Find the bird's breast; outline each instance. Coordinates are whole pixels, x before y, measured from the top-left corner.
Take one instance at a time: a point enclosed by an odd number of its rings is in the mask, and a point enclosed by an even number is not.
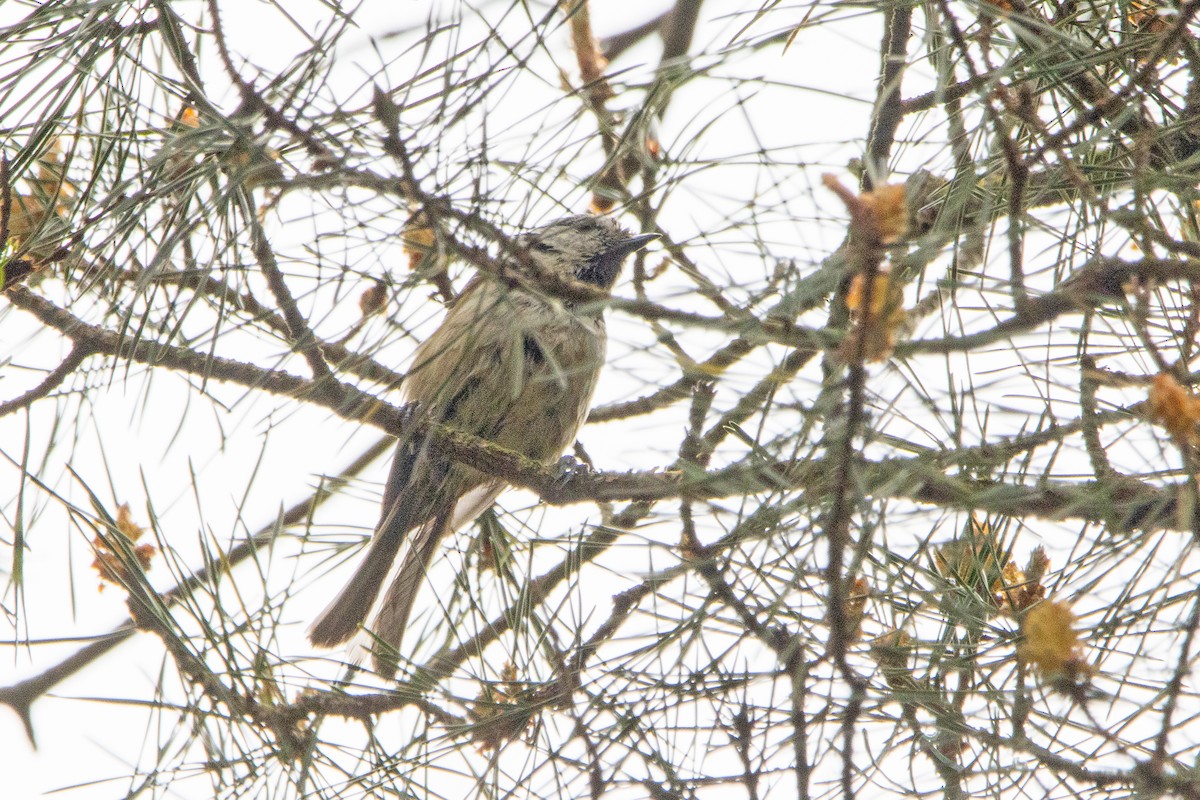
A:
[[[439,421],[510,448],[542,462],[557,458],[574,438],[585,417],[605,357],[606,339],[603,319],[574,313],[569,309],[516,290],[495,291],[493,286],[481,286],[452,308],[440,328],[418,348],[407,384],[407,395]]]

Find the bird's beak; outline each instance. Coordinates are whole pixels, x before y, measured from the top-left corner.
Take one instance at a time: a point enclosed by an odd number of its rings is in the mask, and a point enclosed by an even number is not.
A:
[[[607,251],[606,255],[618,258],[622,258],[643,248],[654,240],[661,237],[656,232],[634,236],[616,245]]]
[[[651,233],[631,237],[615,244],[600,253],[585,265],[575,278],[605,289],[610,289],[615,281],[625,258],[630,254],[643,248],[652,240],[659,238],[659,234]]]

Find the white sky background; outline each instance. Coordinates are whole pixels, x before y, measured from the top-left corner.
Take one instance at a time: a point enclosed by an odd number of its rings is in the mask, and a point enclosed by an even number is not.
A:
[[[328,413],[249,394],[240,388],[210,385],[207,391],[229,402],[229,413],[215,415],[181,378],[137,369],[127,378],[123,367],[92,369],[91,386],[102,385],[61,421],[77,444],[51,456],[58,461],[69,451],[72,467],[99,496],[127,501],[144,524],[147,485],[161,526],[181,553],[196,555],[195,538],[203,531],[225,545],[239,531],[238,506],[247,525],[267,524],[278,507],[302,500],[324,473],[333,474],[379,434],[371,428],[344,439],[345,425],[329,426]],[[73,786],[63,797],[114,797],[132,789],[126,776],[154,755],[145,749],[166,736],[148,727],[147,713],[136,705],[80,701],[84,697],[152,698],[162,664],[161,643],[141,634],[34,705],[34,723],[40,746],[32,750],[14,713],[0,708],[3,797],[17,800]],[[729,84],[729,95],[713,98],[702,87],[684,87],[659,131],[666,151],[690,146],[697,122],[711,119],[711,103],[730,107],[726,138],[707,136],[703,146],[740,154],[751,148],[735,102],[753,97],[755,133],[767,147],[818,143],[803,152],[838,164],[856,153],[841,142],[859,137],[867,124],[876,68],[874,19],[863,25],[797,42],[786,54],[773,47],[738,65],[738,75],[758,74],[786,84],[810,83],[820,91],[787,94],[788,102],[780,104],[770,83]],[[40,672],[79,647],[72,638],[109,630],[127,616],[123,593],[111,586],[99,593],[87,536],[69,526],[60,509],[31,492],[27,518],[33,519],[20,636],[63,642],[11,649],[0,664],[0,683],[7,684]],[[363,35],[344,38],[328,85],[363,94],[380,63],[367,36],[424,24],[423,3],[365,2],[353,17]],[[226,2],[221,4],[231,51],[268,71],[281,68],[307,43],[267,4]],[[295,571],[295,589],[301,593],[280,633],[282,649],[300,659],[314,655],[301,636],[309,620],[332,596],[353,566],[353,558],[332,576]],[[373,527],[388,459],[381,459],[360,486],[324,508],[324,523],[364,532]],[[672,456],[608,435],[602,427],[580,437],[600,466],[607,469],[658,465]],[[749,244],[722,235],[711,204],[702,196],[676,206],[677,237],[690,236],[689,226],[715,233],[726,269],[740,269]],[[637,395],[640,385],[622,388],[620,368],[638,369],[636,356],[621,345],[635,335],[649,345],[646,332],[610,315],[612,350],[618,366],[603,377],[596,404]],[[746,21],[741,2],[707,3],[692,51],[720,47]],[[58,410],[51,401],[35,405],[30,419],[18,414],[0,420],[0,439],[11,456],[30,427],[38,454]],[[593,3],[593,24],[598,37],[617,32],[665,10],[669,3]],[[44,335],[26,337],[38,327],[19,314],[9,314],[0,333],[0,349],[14,356],[14,366],[57,344]],[[335,210],[314,214],[313,196],[296,193],[286,200],[278,216],[312,221],[313,230],[334,231],[342,222]],[[830,236],[791,225],[777,234],[804,244],[794,251],[812,259],[837,242],[837,225]],[[563,199],[572,207],[521,209],[518,215],[532,224],[586,208],[587,194],[578,189]],[[659,42],[652,38],[617,63],[645,76],[658,60]],[[288,3],[288,12],[303,30],[324,17],[318,3]],[[564,27],[551,44],[560,63],[574,79],[574,58]],[[580,591],[584,607],[592,597],[604,614],[615,588],[604,585]],[[216,87],[226,83],[213,52],[199,61],[205,77]],[[87,499],[64,471],[54,488],[86,508]],[[748,197],[755,190],[714,181],[707,188],[718,197]],[[5,398],[28,388],[12,366],[0,382]],[[274,239],[276,248],[302,259],[312,242]],[[462,22],[462,43],[483,35],[480,24],[469,17]],[[149,576],[163,589],[173,584],[160,558]],[[187,797],[206,797],[204,781],[179,784]],[[0,9],[0,25],[29,9],[11,5]],[[382,39],[375,46],[390,57],[401,49],[395,39]],[[540,89],[547,102],[560,101],[550,76]],[[513,492],[502,503],[518,510],[530,502]],[[72,552],[73,575],[63,574],[63,550]],[[390,250],[394,270],[404,263],[395,242]],[[529,101],[514,93],[517,120]],[[408,76],[393,66],[386,77],[402,81]],[[270,566],[287,574],[294,566],[285,561]],[[10,464],[1,464],[9,486],[14,476]],[[365,285],[348,287],[352,299]]]
[[[217,384],[206,387],[226,408],[199,399],[183,377],[91,362],[88,397],[36,403],[31,414],[0,418],[0,452],[18,457],[29,429],[34,457],[43,452],[55,418],[75,445],[52,452],[50,467],[30,471],[60,477],[52,488],[87,508],[87,496],[64,469],[63,458],[105,503],[128,502],[142,524],[151,504],[186,573],[199,565],[200,540],[226,547],[305,495],[379,436],[377,429],[353,429],[323,411]],[[695,81],[678,91],[659,132],[665,151],[718,160],[744,157],[758,148],[796,148],[795,172],[784,174],[748,164],[740,184],[728,168],[687,180],[687,198],[674,198],[663,221],[677,240],[708,239],[702,256],[714,275],[757,283],[783,257],[814,264],[837,245],[845,229],[841,204],[818,186],[821,172],[834,172],[853,185],[843,165],[861,152],[875,90],[880,17],[872,13],[798,37],[785,54],[780,46],[740,55],[715,71],[729,80]],[[77,698],[153,698],[163,660],[160,641],[142,633],[33,707],[39,749],[31,749],[15,716],[0,708],[1,796],[18,799],[74,786],[64,797],[97,798],[125,795],[129,773],[153,763],[152,745],[173,740],[141,706]],[[43,643],[0,650],[0,686],[40,672],[80,646],[70,639],[107,631],[128,616],[120,590],[97,592],[87,535],[69,524],[58,505],[29,489],[25,517],[32,521],[23,613],[17,634]],[[281,256],[301,262],[357,263],[363,271],[404,269],[396,236],[368,209],[338,209],[342,196],[295,192],[267,220],[273,243]],[[298,558],[296,542],[263,553],[272,591],[290,584],[294,594],[271,647],[325,679],[337,668],[303,641],[304,628],[347,578],[354,557],[331,572],[316,557]],[[362,35],[344,37],[327,85],[346,108],[366,103],[380,60],[396,58],[412,37],[369,40],[367,36],[424,24],[423,3],[366,1],[353,17]],[[288,3],[294,26],[266,3],[224,2],[225,27],[233,53],[270,72],[284,67],[306,43],[300,32],[326,18],[319,3]],[[597,405],[639,396],[660,365],[645,352],[655,340],[645,323],[610,312],[611,362],[596,396]],[[653,525],[602,561],[572,594],[571,614],[606,616],[612,596],[656,567]],[[540,86],[527,78],[510,85],[511,120],[496,112],[490,120],[497,153],[550,146],[536,137],[539,114],[559,114],[562,92],[549,68]],[[490,209],[514,231],[587,207],[580,174],[536,181],[543,195],[519,196],[520,182],[497,176],[508,205]],[[23,314],[9,312],[0,331],[0,353],[13,360],[0,374],[0,400],[16,396],[42,377],[20,365],[53,363],[64,349]],[[626,424],[588,427],[579,438],[602,470],[648,468],[672,462],[674,452],[654,449],[655,437]],[[388,459],[381,459],[363,479],[317,514],[314,532],[330,538],[372,529]],[[358,346],[402,367],[415,342],[438,321],[431,302],[397,328],[376,320]],[[753,19],[744,2],[707,2],[691,52],[715,52]],[[591,11],[598,36],[619,32],[666,9],[668,2],[595,2]],[[500,503],[545,533],[591,520],[587,509],[540,509],[526,493],[511,492]],[[788,213],[759,230],[759,243],[727,225],[728,216],[758,197],[765,203],[786,196]],[[1035,388],[997,394],[1004,400],[987,411],[999,419],[1039,412],[1047,403]],[[314,296],[338,292],[345,319],[320,320],[328,332],[354,324],[357,295],[369,285],[369,271],[360,285],[313,286]],[[658,61],[659,40],[651,38],[613,64],[644,81]],[[419,602],[414,629],[452,581],[455,558],[448,558]],[[897,397],[906,379],[957,382],[952,371],[973,366],[938,358],[930,373],[901,369]],[[897,415],[894,431],[933,447],[948,435]],[[263,583],[246,564],[232,576],[250,609]],[[557,62],[574,78],[574,60],[564,27],[550,45]],[[693,306],[669,277],[651,288],[674,306]],[[199,61],[210,86],[227,85],[213,52]],[[682,407],[646,418],[645,426],[684,426]],[[478,19],[462,19],[459,47],[486,35]],[[404,737],[405,714],[383,717],[380,735]],[[207,797],[205,780],[178,783],[178,797]],[[600,151],[586,114],[574,133],[584,146]],[[163,589],[176,581],[161,557],[149,577]],[[362,219],[379,228],[344,240],[337,233]],[[385,78],[401,84],[411,57],[390,64]],[[919,145],[901,151],[911,167],[925,165]],[[0,5],[0,26],[29,9]],[[0,485],[14,485],[16,472],[0,459]],[[537,575],[560,551],[550,548],[529,571]],[[1013,355],[993,354],[988,370],[1011,366]],[[279,356],[265,348],[240,354],[246,360]],[[737,396],[737,370],[719,390]],[[906,96],[921,88],[916,71],[909,73]],[[1029,384],[1053,393],[1044,376],[1029,376]],[[379,242],[371,252],[349,252],[372,238]],[[0,493],[6,516],[16,512],[7,495]],[[615,294],[632,297],[626,276]],[[71,575],[64,574],[62,552],[70,552]],[[447,153],[463,152],[462,142],[448,141]],[[717,130],[695,137],[716,116]],[[6,568],[11,550],[0,550],[0,569]],[[446,4],[446,19],[457,19],[454,4]],[[808,8],[797,6],[793,22],[799,23]],[[520,26],[520,20],[492,20],[503,26]]]

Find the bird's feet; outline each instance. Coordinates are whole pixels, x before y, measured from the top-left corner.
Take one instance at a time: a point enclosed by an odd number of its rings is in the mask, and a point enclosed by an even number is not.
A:
[[[564,486],[575,478],[592,474],[593,470],[589,465],[569,453],[561,457],[552,468],[555,475],[555,485]]]

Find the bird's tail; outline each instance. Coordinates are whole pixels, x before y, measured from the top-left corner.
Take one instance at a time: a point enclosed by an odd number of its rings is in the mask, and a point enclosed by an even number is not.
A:
[[[452,506],[425,523],[411,537],[403,563],[383,599],[371,628],[374,639],[372,646],[372,661],[376,672],[386,678],[395,675],[399,650],[416,597],[425,580],[427,570],[440,541],[448,529],[453,510]]]
[[[315,646],[328,648],[337,646],[350,640],[366,618],[394,561],[398,549],[403,540],[403,535],[386,530],[375,538],[354,574],[340,593],[321,614],[308,631],[309,639]]]

